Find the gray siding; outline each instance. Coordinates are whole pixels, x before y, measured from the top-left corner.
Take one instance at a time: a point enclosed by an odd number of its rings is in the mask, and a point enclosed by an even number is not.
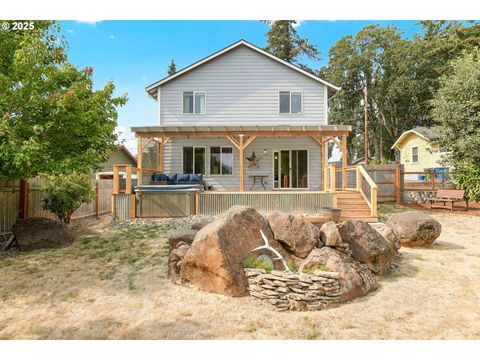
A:
[[[164,147],[164,170],[166,174],[183,172],[183,146],[206,146],[206,172],[205,179],[208,184],[213,186],[213,190],[228,191],[238,191],[239,187],[239,152],[227,139],[219,138],[175,138]],[[264,174],[268,175],[266,182],[267,191],[273,189],[273,150],[308,150],[309,166],[309,190],[321,190],[321,151],[320,147],[316,142],[309,138],[257,138],[245,151],[245,157],[249,157],[254,150],[257,157],[262,157],[259,168],[248,168],[249,161],[244,160],[244,184],[245,190],[249,190],[252,180],[248,175],[257,174]],[[233,146],[233,175],[209,175],[210,171],[210,146]],[[264,190],[260,187],[256,186],[254,190]],[[267,154],[264,154],[264,149],[267,149]]]
[[[175,125],[268,125],[289,124],[312,125],[327,125],[325,102],[326,86],[292,69],[245,46],[240,46],[219,57],[192,70],[161,86],[160,115],[160,125],[164,126]],[[206,91],[206,115],[182,115],[182,95],[183,91]],[[278,114],[278,99],[280,90],[301,91],[303,100],[303,114]]]

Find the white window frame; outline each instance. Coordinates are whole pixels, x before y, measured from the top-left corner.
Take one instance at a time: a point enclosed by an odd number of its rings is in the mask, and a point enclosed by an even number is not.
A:
[[[418,164],[419,162],[419,147],[417,146],[412,146],[411,149],[411,163],[414,164]],[[414,161],[414,157],[413,150],[414,149],[416,148],[417,150],[417,161]]]
[[[206,91],[195,91],[191,90],[189,91],[182,91],[182,115],[193,116],[206,115],[207,111],[207,98]],[[184,94],[187,93],[192,93],[193,95],[193,113],[185,113],[184,110]],[[204,94],[205,101],[204,112],[202,113],[195,113],[195,99],[197,94]]]
[[[204,150],[204,173],[201,175],[206,175],[207,173],[207,168],[206,157],[207,151],[206,146],[195,146],[191,145],[193,146],[182,146],[182,173],[184,173],[184,160],[185,162],[184,155],[184,148],[193,148],[193,160],[192,169],[194,174],[197,174],[193,171],[195,171],[195,149],[198,148],[203,148]]]
[[[209,174],[212,176],[233,176],[235,167],[234,164],[234,151],[233,146],[210,146],[209,151]],[[232,156],[232,170],[231,174],[223,174],[222,157],[223,150],[224,148],[228,148],[232,150],[231,152]],[[211,162],[212,150],[210,150],[214,147],[219,147],[220,149],[220,174],[214,174],[212,173]]]
[[[303,100],[304,96],[303,95],[303,91],[287,90],[279,90],[278,93],[278,100],[277,113],[280,115],[299,115],[303,114]],[[280,112],[280,93],[282,92],[288,92],[289,94],[290,112],[286,112],[284,113]],[[300,112],[296,113],[292,113],[292,93],[296,93],[300,94],[301,97]]]

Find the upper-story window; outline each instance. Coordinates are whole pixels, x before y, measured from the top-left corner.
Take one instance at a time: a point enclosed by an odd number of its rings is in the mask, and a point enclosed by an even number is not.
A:
[[[206,100],[206,93],[202,91],[193,91],[189,92],[183,92],[183,114],[206,114],[205,98]]]
[[[302,112],[302,92],[284,91],[279,91],[279,113],[284,114],[298,114]]]

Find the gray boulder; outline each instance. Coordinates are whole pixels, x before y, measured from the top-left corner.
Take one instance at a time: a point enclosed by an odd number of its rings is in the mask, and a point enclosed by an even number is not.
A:
[[[347,221],[337,225],[343,241],[348,244],[353,256],[354,257],[361,262],[366,264],[370,270],[378,274],[384,274],[390,267],[396,256],[396,251],[391,244],[387,241],[367,223],[362,221]]]
[[[56,248],[70,244],[73,242],[73,238],[67,227],[63,224],[61,222],[40,217],[31,217],[33,218],[22,219],[18,220],[12,227],[12,232],[16,239],[18,246],[21,251],[28,251],[43,248]]]
[[[169,254],[171,252],[177,247],[178,243],[183,242],[189,245],[192,244],[193,241],[197,232],[199,232],[196,230],[187,229],[183,230],[175,230],[171,231],[168,235],[169,250]]]
[[[323,269],[327,268],[327,271],[339,272],[340,294],[340,301],[347,301],[358,297],[363,296],[372,290],[377,288],[378,284],[375,277],[365,264],[360,263],[359,261],[337,250],[330,247],[324,247],[320,249],[317,248],[313,250],[301,265],[299,271],[318,269]]]
[[[421,211],[411,211],[392,215],[387,222],[387,224],[400,241],[402,246],[409,247],[425,247],[430,245],[440,236],[442,228],[440,223],[428,215]]]
[[[274,235],[274,237],[287,251],[300,258],[306,258],[312,249],[316,247],[320,238],[320,230],[314,225],[308,222],[304,221],[302,217],[278,212],[273,212],[268,217],[268,221]]]
[[[342,243],[342,239],[339,231],[335,222],[331,221],[322,225],[320,229],[320,238],[324,246],[328,246],[335,247],[340,246]]]

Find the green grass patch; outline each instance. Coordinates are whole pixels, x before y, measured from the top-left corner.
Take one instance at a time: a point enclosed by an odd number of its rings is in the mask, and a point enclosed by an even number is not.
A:
[[[409,208],[401,205],[385,204],[379,204],[378,207],[378,213],[379,221],[384,222],[386,222],[390,217],[393,214],[405,212],[409,210]]]
[[[329,272],[333,271],[326,266],[326,265],[319,265],[314,268],[308,269],[303,269],[302,273],[304,273],[310,275],[315,275],[313,274],[317,271],[322,271]]]
[[[245,268],[252,268],[263,269],[267,271],[267,273],[270,273],[273,269],[273,268],[269,262],[261,260],[254,256],[252,256],[245,259],[242,263],[242,267]]]

